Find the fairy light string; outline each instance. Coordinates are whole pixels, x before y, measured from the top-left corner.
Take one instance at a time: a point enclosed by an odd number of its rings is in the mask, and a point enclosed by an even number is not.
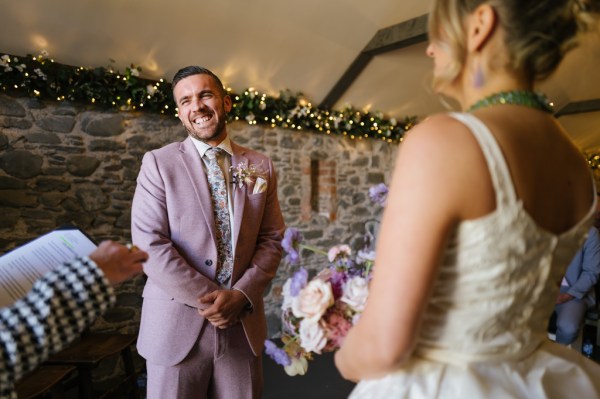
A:
[[[153,80],[140,77],[141,68],[132,64],[121,73],[112,66],[91,68],[81,66],[77,67],[57,63],[43,50],[39,55],[21,57],[0,52],[0,87],[3,92],[38,98],[83,103],[125,111],[141,111],[177,117],[177,109],[172,99],[170,84],[163,79]],[[375,139],[390,143],[401,143],[405,134],[418,122],[416,117],[408,116],[400,120],[385,118],[382,113],[362,112],[349,105],[340,110],[321,109],[312,105],[301,93],[281,91],[278,96],[271,96],[251,88],[237,94],[230,88],[226,88],[234,103],[228,116],[230,120],[240,120],[249,123],[329,135],[338,135],[351,140]],[[590,168],[600,174],[600,151],[584,153]],[[547,100],[541,98],[542,103],[547,104]]]
[[[163,79],[156,81],[140,77],[141,68],[132,64],[121,73],[112,66],[91,68],[71,66],[57,63],[43,51],[41,55],[21,57],[0,52],[0,85],[2,91],[59,101],[81,102],[126,111],[152,112],[177,117],[177,108],[172,99],[170,84]],[[314,106],[300,93],[281,91],[278,96],[271,96],[251,88],[237,94],[229,87],[227,90],[233,101],[233,108],[228,116],[230,120],[240,120],[252,124],[258,124],[300,131],[307,131],[342,136],[351,140],[376,139],[391,143],[400,143],[405,133],[418,121],[416,117],[406,117],[400,120],[389,118],[378,112],[362,112],[349,105],[340,110],[322,109]]]

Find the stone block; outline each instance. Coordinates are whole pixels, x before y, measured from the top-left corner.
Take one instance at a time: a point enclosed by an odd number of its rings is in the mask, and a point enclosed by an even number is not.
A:
[[[93,157],[80,155],[69,156],[67,163],[67,171],[71,174],[75,176],[84,177],[92,175],[96,170],[100,164],[99,160]]]
[[[15,178],[7,176],[0,176],[0,190],[7,189],[23,189],[27,187],[27,183],[22,180]]]
[[[5,207],[6,208],[0,208],[0,213],[2,216],[0,219],[0,229],[13,229],[17,224],[20,218],[20,212],[18,209]],[[1,194],[1,189],[0,192]]]
[[[82,130],[89,135],[99,137],[111,137],[120,135],[124,130],[124,116],[121,114],[101,114],[93,112],[87,112],[83,117],[81,123]]]
[[[94,211],[107,208],[109,204],[109,200],[107,196],[98,185],[85,183],[78,186],[75,190],[75,194],[80,204],[85,211]]]
[[[35,121],[35,124],[42,129],[47,131],[64,133],[68,133],[72,131],[75,124],[75,119],[73,116],[51,115],[46,115],[48,116],[43,116]]]
[[[39,196],[39,198],[40,204],[46,207],[53,208],[57,208],[61,203],[64,198],[64,194],[55,192],[47,192],[49,193],[44,193]]]
[[[29,98],[25,100],[25,105],[30,109],[43,109],[47,106],[38,98]]]
[[[370,184],[374,184],[383,183],[384,181],[384,175],[381,173],[367,173],[366,180],[367,183]]]
[[[67,191],[70,187],[70,183],[62,179],[48,178],[38,178],[35,183],[35,189],[42,192],[57,191],[62,192]]]
[[[27,119],[22,118],[10,117],[9,116],[0,118],[0,126],[6,128],[14,128],[24,130],[31,128],[33,125],[31,121]]]
[[[116,141],[108,140],[92,140],[89,145],[90,151],[97,152],[123,152],[125,149],[125,144]]]
[[[41,174],[43,161],[43,157],[32,152],[24,150],[15,150],[6,152],[0,157],[0,167],[8,174],[16,178],[27,179]]]
[[[44,144],[52,145],[53,144],[57,144],[62,143],[60,139],[55,133],[36,132],[24,134],[26,138],[29,143]]]
[[[0,115],[23,117],[27,115],[26,109],[15,99],[7,96],[1,95],[0,98]]]

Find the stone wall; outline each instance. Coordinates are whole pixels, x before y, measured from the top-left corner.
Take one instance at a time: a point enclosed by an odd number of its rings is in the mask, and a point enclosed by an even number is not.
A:
[[[65,223],[75,223],[97,240],[112,239],[124,243],[130,241],[130,207],[142,156],[147,151],[186,137],[186,133],[176,118],[140,113],[125,113],[105,110],[79,105],[0,95],[0,213],[0,254],[5,252]],[[265,153],[273,159],[278,174],[280,202],[287,226],[301,229],[307,243],[327,250],[333,244],[347,243],[357,247],[362,245],[366,221],[377,222],[381,209],[369,202],[368,188],[380,182],[388,182],[396,146],[373,140],[351,141],[342,137],[265,127],[236,122],[229,125],[230,136],[237,143]],[[137,332],[144,276],[118,287],[118,304],[93,325],[93,329]],[[295,268],[283,261],[277,276],[266,294],[266,303],[270,332],[275,333],[279,327],[279,310],[282,284]],[[303,264],[314,270],[326,264],[322,257],[305,253]]]

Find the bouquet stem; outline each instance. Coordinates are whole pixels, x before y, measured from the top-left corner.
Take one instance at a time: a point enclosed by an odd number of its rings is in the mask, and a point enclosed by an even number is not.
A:
[[[318,248],[303,244],[300,244],[299,246],[304,249],[306,249],[313,252],[317,254],[320,254],[326,256],[329,254],[326,251],[319,249]]]

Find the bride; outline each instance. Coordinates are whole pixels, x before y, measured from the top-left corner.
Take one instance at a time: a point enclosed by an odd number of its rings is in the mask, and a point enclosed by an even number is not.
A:
[[[588,165],[555,118],[544,97],[532,91],[534,84],[546,78],[556,69],[581,32],[594,26],[600,1],[570,0],[435,0],[429,22],[430,43],[426,52],[434,61],[434,90],[457,100],[464,112],[434,115],[411,130],[400,147],[377,245],[377,259],[366,310],[335,356],[336,367],[347,380],[360,381],[350,398],[600,398],[600,366],[570,349],[548,341],[545,330],[566,266],[582,244],[593,221],[596,198],[592,175]]]

